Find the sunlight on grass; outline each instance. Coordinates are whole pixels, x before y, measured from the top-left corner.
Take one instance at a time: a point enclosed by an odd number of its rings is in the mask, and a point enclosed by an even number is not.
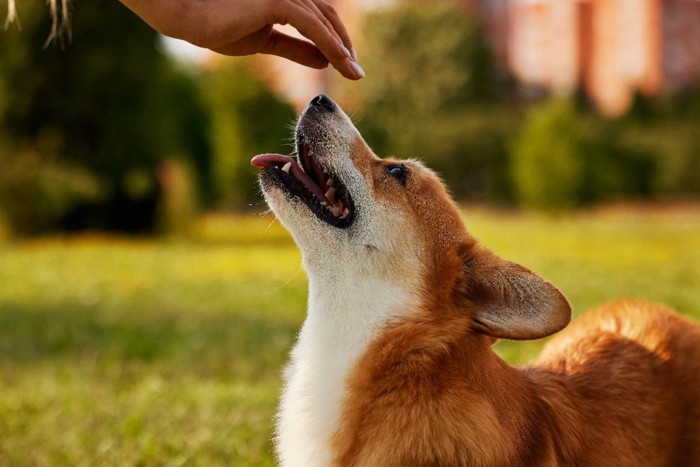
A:
[[[271,453],[272,419],[280,388],[280,374],[304,315],[307,279],[300,267],[301,257],[286,231],[270,216],[211,216],[200,219],[189,242],[162,242],[151,239],[96,236],[62,237],[0,242],[0,428],[0,465],[274,465]],[[498,254],[526,265],[558,285],[570,299],[577,315],[600,303],[620,297],[640,297],[666,304],[700,320],[700,215],[696,212],[657,216],[645,212],[582,214],[555,219],[514,213],[465,208],[464,218],[473,233]],[[496,350],[511,363],[530,362],[542,345],[542,341],[518,343],[500,342]]]

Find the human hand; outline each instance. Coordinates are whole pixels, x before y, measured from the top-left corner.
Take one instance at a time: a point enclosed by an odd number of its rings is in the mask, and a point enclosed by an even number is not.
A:
[[[357,62],[350,38],[340,18],[334,8],[324,0],[119,0],[161,34],[184,40],[198,46],[208,48],[221,54],[237,56],[262,53],[280,56],[309,67],[321,69],[327,67],[329,63],[346,78],[357,79],[364,77],[364,72]],[[292,37],[273,28],[274,24],[291,25],[310,41]]]

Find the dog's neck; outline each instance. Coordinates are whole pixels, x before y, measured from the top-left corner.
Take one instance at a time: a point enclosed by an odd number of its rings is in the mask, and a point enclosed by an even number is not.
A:
[[[371,272],[371,267],[340,268],[318,274],[312,264],[306,264],[309,275],[309,303],[308,312],[287,375],[287,383],[278,424],[280,457],[293,465],[332,465],[339,455],[344,458],[357,450],[350,440],[356,439],[352,422],[342,407],[372,407],[372,400],[355,400],[354,396],[385,392],[386,388],[372,387],[383,382],[383,369],[376,372],[371,368],[401,368],[420,348],[427,355],[439,355],[442,349],[450,349],[450,361],[426,365],[428,371],[437,371],[447,363],[455,380],[446,377],[441,387],[461,387],[468,391],[459,396],[471,400],[473,405],[467,409],[477,415],[471,428],[476,452],[483,453],[491,445],[490,458],[496,463],[514,459],[522,465],[547,465],[553,459],[552,426],[559,424],[547,402],[539,397],[540,386],[554,383],[550,374],[540,374],[534,379],[501,361],[490,348],[490,338],[480,335],[467,336],[469,323],[437,320],[434,325],[414,327],[415,337],[394,334],[402,326],[410,327],[420,302],[415,291],[421,288],[407,282],[391,283]],[[359,419],[354,426],[362,428],[363,420]],[[354,415],[370,414],[355,409]],[[383,449],[377,449],[377,454],[386,455]]]
[[[354,350],[364,350],[383,324],[404,314],[411,304],[417,303],[416,291],[420,288],[420,277],[414,272],[420,269],[417,256],[404,255],[400,258],[387,259],[387,254],[368,247],[347,246],[352,242],[346,240],[330,247],[330,251],[326,251],[326,245],[316,241],[316,251],[304,251],[303,264],[309,279],[309,290],[307,318],[304,327],[318,327],[318,332],[309,339],[320,339],[346,344]]]
[[[334,457],[331,447],[331,440],[340,423],[341,408],[346,391],[346,379],[358,359],[376,336],[384,324],[403,311],[402,306],[415,300],[407,284],[393,284],[372,275],[362,267],[345,266],[340,261],[332,268],[323,268],[323,274],[316,270],[315,265],[304,262],[309,275],[309,301],[307,315],[286,374],[287,384],[283,395],[278,422],[278,447],[280,459],[291,465],[331,465]],[[357,265],[357,261],[349,264]]]
[[[551,431],[560,423],[547,401],[539,396],[542,383],[556,384],[551,375],[541,374],[534,380],[520,370],[510,367],[492,352],[487,336],[469,336],[463,331],[469,328],[461,320],[446,321],[434,327],[430,322],[409,319],[384,332],[358,361],[349,377],[342,425],[334,440],[334,447],[342,465],[400,465],[405,462],[397,448],[395,459],[380,446],[393,446],[426,444],[439,447],[448,434],[440,430],[423,432],[424,438],[408,440],[404,437],[417,431],[401,426],[401,418],[382,412],[382,399],[390,396],[394,407],[434,406],[434,410],[417,417],[412,423],[429,428],[436,420],[458,428],[458,438],[465,441],[457,448],[469,459],[468,465],[552,465],[555,454]],[[397,420],[393,429],[382,430],[382,436],[375,447],[364,431],[366,426],[382,425],[382,420]],[[422,400],[421,387],[423,381],[431,381],[430,390],[439,388],[443,395],[438,397],[431,392]],[[454,400],[470,402],[450,408],[448,402],[454,395]],[[396,387],[413,389],[404,391],[394,391]],[[455,459],[454,465],[463,465]]]
[[[347,374],[376,337],[385,324],[405,313],[409,303],[415,303],[416,299],[406,286],[389,282],[385,279],[370,275],[367,271],[345,269],[334,274],[309,275],[309,291],[307,316],[300,335],[298,346],[313,349],[313,355],[306,356],[316,365],[315,370],[319,374],[326,374],[338,378],[332,391],[344,392],[344,384]]]
[[[360,341],[367,342],[385,322],[404,311],[407,303],[411,303],[412,294],[405,285],[393,283],[382,278],[363,275],[361,270],[354,274],[343,274],[345,278],[338,275],[327,275],[320,277],[309,276],[309,297],[307,321],[318,323],[328,327],[327,332],[340,340],[351,339],[356,345]]]

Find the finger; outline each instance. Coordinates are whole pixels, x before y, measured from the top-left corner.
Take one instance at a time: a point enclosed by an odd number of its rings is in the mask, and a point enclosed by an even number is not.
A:
[[[279,56],[312,68],[320,69],[328,67],[329,62],[315,45],[305,40],[293,37],[275,30],[270,25],[239,40],[211,50],[224,55],[241,56],[262,53]]]
[[[262,53],[279,56],[309,67],[317,69],[325,69],[330,62],[313,43],[273,30],[262,43],[256,33],[233,43],[213,49],[217,53],[234,56],[249,55],[257,53]],[[364,76],[362,71],[358,72],[353,66],[359,66],[348,60],[344,60],[335,67],[343,76],[349,79],[356,80]]]
[[[289,24],[294,27],[304,36],[314,42],[320,51],[337,70],[345,77],[351,79],[359,79],[363,77],[364,73],[359,66],[349,58],[346,47],[332,34],[329,31],[321,20],[307,9],[293,3],[284,3],[285,8],[276,7],[276,11],[275,22],[281,24]]]
[[[261,52],[282,57],[312,68],[321,69],[325,68],[330,64],[328,60],[315,45],[307,41],[273,30],[269,37],[269,40],[261,50]]]
[[[332,27],[348,50],[353,51],[353,46],[352,41],[346,28],[335,8],[330,4],[323,0],[314,0],[318,8],[324,16],[330,23]]]
[[[322,69],[328,67],[329,61],[315,45],[310,42],[273,30],[269,41],[261,51],[263,53],[270,54],[282,57],[312,68]],[[364,73],[360,67],[351,60],[346,59],[333,66],[344,76],[349,79],[356,80],[364,77]]]
[[[210,48],[215,52],[226,55],[233,56],[244,56],[259,53],[268,41],[273,29],[272,25],[267,25],[262,28],[244,37],[216,47]]]
[[[313,0],[295,0],[303,7],[307,9],[321,21],[331,35],[336,39],[339,44],[344,44],[342,39],[334,27],[325,14],[321,10]]]

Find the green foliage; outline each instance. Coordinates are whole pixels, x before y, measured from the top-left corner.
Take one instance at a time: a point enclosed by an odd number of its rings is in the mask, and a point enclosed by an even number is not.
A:
[[[652,186],[653,192],[662,195],[687,195],[696,196],[700,195],[700,140],[699,121],[657,120],[651,124],[635,124],[625,127],[624,132],[621,136],[625,140],[653,154],[657,170],[653,173]]]
[[[653,178],[657,167],[657,162],[649,151],[645,148],[620,140],[621,127],[618,123],[602,120],[598,115],[580,115],[579,122],[585,133],[584,151],[585,150],[583,186],[578,194],[578,202],[588,204],[622,198],[636,198],[649,197],[652,193]]]
[[[494,94],[493,75],[490,56],[481,36],[479,25],[450,3],[432,3],[426,4],[409,2],[392,8],[381,10],[368,16],[365,22],[364,41],[372,46],[372,52],[363,59],[363,65],[372,72],[371,76],[382,77],[361,82],[364,98],[369,105],[379,108],[396,119],[403,121],[417,114],[428,116],[444,111],[461,110],[465,104],[486,100]]]
[[[361,112],[357,127],[378,154],[420,158],[439,171],[458,198],[518,203],[539,209],[559,211],[581,205],[623,198],[637,198],[664,195],[697,195],[700,191],[700,87],[696,86],[671,99],[649,99],[637,94],[629,116],[618,121],[606,119],[589,109],[579,108],[567,100],[552,99],[543,103],[513,102],[510,86],[494,71],[490,54],[482,39],[479,24],[453,5],[444,2],[406,3],[374,12],[366,19],[362,63],[370,78],[354,84],[355,99]]]
[[[536,105],[531,109],[512,150],[511,173],[517,200],[523,205],[546,211],[561,211],[580,205],[622,198],[650,196],[653,189],[653,180],[657,165],[653,154],[646,148],[621,139],[620,134],[625,130],[622,125],[576,108],[570,100],[554,99]]]
[[[660,195],[700,196],[700,80],[693,85],[674,96],[651,99],[639,96],[635,100],[635,104],[619,123],[619,138],[627,144],[648,153],[654,162],[654,172],[651,178],[651,192]]]
[[[274,465],[271,449],[274,413],[281,388],[281,373],[304,315],[307,293],[307,278],[299,271],[301,256],[288,235],[270,216],[206,217],[194,227],[198,235],[192,243],[155,242],[135,238],[65,237],[0,243],[0,439],[0,466],[64,465],[194,465],[223,466]],[[622,296],[642,298],[664,303],[695,319],[700,319],[697,285],[700,281],[700,216],[697,210],[672,213],[637,212],[551,218],[477,211],[464,213],[473,234],[497,253],[526,265],[558,285],[569,298],[577,316],[590,307]],[[500,342],[496,350],[512,363],[530,363],[544,342]]]
[[[200,206],[226,205],[240,208],[260,201],[250,156],[263,152],[290,152],[289,138],[294,112],[267,90],[255,71],[245,68],[241,59],[224,59],[200,74],[174,66],[157,46],[158,35],[117,1],[99,0],[75,6],[73,14],[73,44],[43,47],[50,30],[50,16],[41,1],[19,4],[21,24],[0,33],[0,218],[3,232],[33,233],[59,228],[113,228],[137,231],[160,228],[170,231],[188,231],[187,222]],[[449,2],[403,2],[397,6],[376,10],[366,18],[362,62],[369,78],[346,85],[362,115],[357,127],[378,154],[420,158],[441,173],[458,199],[513,202],[553,210],[624,197],[700,196],[700,83],[675,97],[650,99],[638,94],[628,115],[614,122],[568,104],[552,102],[536,106],[525,119],[522,104],[510,101],[511,91],[495,70],[478,22]],[[176,195],[166,193],[159,170],[172,162],[187,174]]]
[[[289,153],[292,146],[283,144],[289,140],[291,130],[285,123],[292,123],[296,114],[292,108],[275,97],[253,73],[237,61],[228,61],[212,68],[202,80],[202,87],[206,95],[212,120],[211,137],[214,153],[213,161],[216,196],[220,203],[242,207],[259,200],[257,184],[257,170],[251,167],[249,161],[255,154],[268,152],[273,153]]]
[[[54,163],[50,161],[43,161],[36,155],[21,153],[16,157],[0,157],[0,165],[4,168],[0,174],[0,212],[12,222],[13,231],[28,232],[47,229],[57,224],[64,214],[82,203],[100,198],[104,196],[99,182],[90,172],[80,167]]]
[[[81,177],[89,176],[100,188],[78,200],[71,192],[70,182],[64,185],[69,192],[60,194],[60,186],[54,187],[55,195],[74,202],[56,202],[52,208],[31,203],[25,203],[21,219],[37,219],[38,223],[30,225],[18,219],[16,223],[24,230],[33,231],[55,226],[63,218],[73,226],[107,227],[139,230],[152,226],[155,206],[159,191],[155,171],[159,161],[176,156],[190,160],[198,172],[200,184],[207,187],[209,148],[205,138],[207,121],[197,100],[197,91],[189,77],[174,67],[157,47],[158,34],[119,3],[107,0],[98,0],[77,5],[72,17],[73,43],[63,49],[56,46],[42,47],[50,30],[50,20],[43,5],[29,5],[20,11],[22,28],[8,30],[0,43],[0,96],[4,97],[0,115],[0,137],[4,143],[4,157],[14,159],[29,157],[40,167],[53,167],[65,174],[80,166]],[[134,172],[145,174],[145,188],[135,193],[128,188]],[[5,213],[13,223],[19,210],[16,205],[12,211]],[[28,182],[27,187],[42,185],[41,179]],[[4,208],[15,201],[8,198],[0,200]],[[82,209],[75,207],[80,200]]]
[[[394,154],[404,157],[419,157],[441,173],[457,196],[480,199],[508,198],[508,188],[503,168],[507,155],[507,134],[512,133],[518,118],[517,112],[499,104],[495,97],[502,90],[492,65],[490,53],[483,41],[478,23],[452,4],[436,2],[426,3],[409,2],[370,14],[365,23],[364,42],[372,47],[361,60],[370,78],[357,83],[363,116],[357,123],[361,133],[379,154]]]
[[[514,147],[512,165],[512,176],[519,201],[528,206],[548,210],[559,210],[571,207],[579,201],[578,196],[584,181],[585,142],[579,127],[577,113],[570,102],[561,100],[553,100],[531,110],[526,123]]]
[[[161,187],[161,193],[157,213],[157,225],[159,232],[173,238],[183,238],[188,236],[192,223],[197,211],[195,190],[191,168],[179,160],[162,161],[157,170],[159,183]]]

